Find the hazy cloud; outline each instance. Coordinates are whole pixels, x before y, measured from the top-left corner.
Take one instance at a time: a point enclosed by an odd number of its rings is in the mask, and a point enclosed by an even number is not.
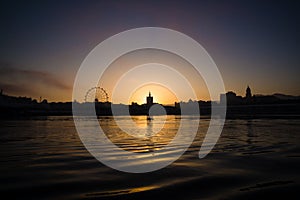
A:
[[[9,93],[21,94],[28,93],[29,96],[40,91],[37,90],[47,89],[52,90],[50,89],[63,90],[70,90],[72,87],[68,85],[61,80],[59,78],[48,72],[36,70],[25,69],[21,69],[7,63],[0,63],[0,88]]]

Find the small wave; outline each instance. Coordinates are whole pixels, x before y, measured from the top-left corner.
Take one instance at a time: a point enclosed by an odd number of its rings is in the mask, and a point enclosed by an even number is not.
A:
[[[248,187],[244,188],[241,188],[240,191],[247,191],[259,189],[264,188],[277,186],[289,184],[294,183],[294,181],[287,180],[289,181],[275,181],[263,183],[259,183],[253,186]]]
[[[131,188],[116,190],[111,190],[100,192],[87,193],[85,196],[88,197],[106,197],[119,196],[126,195],[143,192],[159,189],[171,186],[172,185],[182,184],[184,183],[198,179],[200,179],[200,177],[190,177],[183,179],[179,179],[172,181],[159,184],[155,185],[151,185],[139,187]]]

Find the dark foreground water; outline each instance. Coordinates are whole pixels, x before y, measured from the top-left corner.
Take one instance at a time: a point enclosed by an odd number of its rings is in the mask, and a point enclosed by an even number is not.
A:
[[[299,199],[300,185],[300,119],[266,119],[244,120],[227,120],[220,139],[211,153],[203,159],[198,159],[198,152],[210,119],[201,120],[197,137],[192,145],[180,159],[163,169],[153,172],[142,174],[133,174],[121,172],[106,167],[89,154],[82,144],[76,132],[72,117],[49,117],[44,119],[0,121],[1,158],[0,163],[0,193],[7,199],[159,199],[163,198],[172,199],[259,199],[274,198]],[[117,128],[111,117],[99,118],[101,126],[107,131],[110,138],[121,147],[127,150],[136,152],[153,151],[168,143],[173,136],[180,119],[174,116],[169,116],[166,129],[154,137],[136,142],[125,137]],[[135,120],[138,126],[147,126],[144,117],[136,117]]]

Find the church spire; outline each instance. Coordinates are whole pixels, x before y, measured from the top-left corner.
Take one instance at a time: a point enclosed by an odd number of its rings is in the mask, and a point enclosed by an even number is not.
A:
[[[246,91],[246,99],[248,99],[248,100],[252,98],[251,90],[248,84]]]

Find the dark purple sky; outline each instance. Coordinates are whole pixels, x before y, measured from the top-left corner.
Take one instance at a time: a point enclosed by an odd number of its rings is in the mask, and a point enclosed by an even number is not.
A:
[[[226,90],[232,90],[243,96],[247,84],[251,86],[254,94],[269,94],[277,92],[296,95],[300,95],[300,83],[299,74],[300,70],[299,35],[300,4],[295,1],[174,1],[70,1],[1,1],[0,6],[1,25],[0,50],[0,86],[7,94],[32,96],[34,98],[44,97],[51,101],[67,101],[71,100],[73,82],[77,71],[86,55],[100,42],[113,35],[128,29],[140,27],[155,26],[169,28],[185,33],[199,42],[208,52],[216,63],[224,79]]]

